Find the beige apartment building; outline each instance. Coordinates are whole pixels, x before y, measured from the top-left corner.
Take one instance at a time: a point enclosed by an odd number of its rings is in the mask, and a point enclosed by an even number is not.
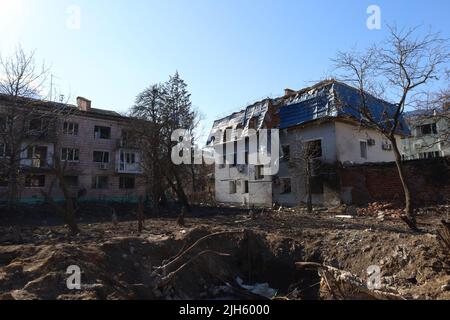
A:
[[[89,99],[78,97],[76,106],[51,102],[36,102],[36,115],[45,114],[42,116],[30,117],[22,122],[27,133],[20,143],[20,172],[18,187],[18,196],[21,203],[38,203],[44,200],[42,192],[52,190],[52,196],[56,201],[64,199],[55,173],[55,160],[60,159],[59,170],[63,172],[64,181],[72,196],[81,201],[136,202],[140,196],[145,196],[146,190],[142,174],[143,173],[141,151],[130,136],[130,119],[113,111],[92,108]],[[0,131],[6,132],[8,121],[7,110],[11,110],[12,97],[0,95]],[[2,172],[3,177],[0,181],[0,201],[5,201],[8,188],[8,172]],[[8,140],[3,138],[0,142],[0,163],[8,164]],[[21,108],[28,108],[29,98]],[[21,106],[12,106],[18,110]],[[58,108],[65,111],[58,113]]]

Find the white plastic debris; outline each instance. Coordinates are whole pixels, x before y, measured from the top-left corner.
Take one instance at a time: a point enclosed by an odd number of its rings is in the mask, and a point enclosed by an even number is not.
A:
[[[241,287],[255,294],[271,299],[276,296],[277,292],[278,292],[276,289],[270,288],[268,283],[259,283],[252,285],[245,285],[244,286],[243,281],[240,277],[236,277],[236,281],[240,287]]]

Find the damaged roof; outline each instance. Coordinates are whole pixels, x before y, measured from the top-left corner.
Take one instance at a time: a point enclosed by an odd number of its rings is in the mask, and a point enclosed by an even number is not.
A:
[[[305,124],[320,119],[329,119],[346,117],[351,118],[357,121],[363,121],[363,117],[360,111],[360,90],[332,79],[319,82],[313,86],[296,91],[289,90],[289,94],[273,99],[268,98],[251,105],[240,111],[215,121],[209,137],[208,136],[207,145],[211,143],[215,131],[220,130],[242,128],[245,136],[249,126],[250,119],[257,118],[256,130],[261,129],[268,114],[268,110],[270,104],[278,108],[278,113],[280,120],[279,128],[283,129]],[[396,108],[393,104],[377,98],[369,94],[366,95],[367,105],[370,110],[374,120],[380,123],[386,123],[386,113],[389,118],[393,116]],[[409,135],[410,131],[404,117],[400,114],[398,134]]]
[[[212,140],[215,131],[220,130],[224,130],[229,128],[234,130],[238,128],[243,129],[244,136],[248,131],[251,119],[255,119],[256,123],[254,129],[258,130],[262,128],[269,107],[270,99],[265,99],[255,103],[238,112],[236,112],[226,117],[214,121],[213,127],[207,141],[207,144],[210,144]]]
[[[358,121],[362,121],[363,117],[360,111],[361,100],[359,90],[343,83],[333,80],[326,80],[315,85],[315,86],[301,90],[285,98],[280,98],[279,103],[280,129],[304,124],[317,119],[321,119],[343,117],[350,117]],[[386,119],[386,113],[390,119],[394,114],[396,109],[394,105],[368,94],[366,97],[368,107],[375,121],[379,123],[384,123]],[[410,134],[409,128],[403,116],[400,116],[398,133],[406,135]]]

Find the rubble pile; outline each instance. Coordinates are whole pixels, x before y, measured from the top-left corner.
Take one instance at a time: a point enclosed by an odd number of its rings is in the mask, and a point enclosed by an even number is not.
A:
[[[358,216],[371,216],[380,218],[389,217],[398,218],[403,214],[404,210],[396,205],[392,203],[380,202],[372,202],[365,207],[357,208],[356,211]]]

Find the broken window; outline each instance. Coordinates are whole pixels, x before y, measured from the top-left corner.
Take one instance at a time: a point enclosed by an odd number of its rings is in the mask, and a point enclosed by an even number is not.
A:
[[[122,176],[121,175],[119,182],[119,188],[122,189],[134,189],[135,187],[135,179],[134,177]]]
[[[307,145],[309,155],[311,155],[311,158],[318,158],[322,157],[322,140],[320,139],[317,140],[309,141],[308,140]]]
[[[236,192],[236,181],[229,181],[229,193],[231,194],[235,194]]]
[[[361,158],[366,159],[367,159],[367,141],[360,141],[360,154]]]
[[[41,131],[43,128],[43,122],[41,118],[34,118],[29,121],[29,124],[28,129],[31,131]]]
[[[437,134],[437,128],[436,123],[431,123],[433,124],[428,124],[420,126],[419,129],[420,134],[423,135]]]
[[[287,194],[291,193],[291,179],[289,178],[282,178],[280,179],[281,189],[281,193],[283,194]]]
[[[71,148],[62,148],[61,155],[61,160],[64,161],[74,162],[79,161],[79,149]]]
[[[25,179],[25,187],[44,187],[45,185],[45,175],[27,175]]]
[[[110,139],[111,135],[111,129],[110,127],[96,126],[95,125],[94,132],[94,137],[97,139]]]
[[[63,177],[65,185],[68,187],[78,187],[78,176],[65,176]]]
[[[290,146],[288,145],[284,145],[282,146],[283,158],[284,160],[289,161],[290,159]]]
[[[28,146],[27,151],[27,159],[32,160],[31,162],[31,166],[35,168],[38,168],[43,167],[47,165],[47,147],[45,146],[41,146],[31,145],[33,146]]]
[[[93,161],[97,163],[109,163],[109,152],[101,151],[94,151],[93,154]]]
[[[264,166],[262,165],[258,165],[256,166],[255,167],[255,180],[260,180],[264,179],[264,172],[263,174]]]
[[[95,189],[107,189],[108,187],[108,176],[94,176],[92,179],[92,188]]]
[[[64,122],[63,125],[63,134],[70,135],[78,135],[78,131],[79,127],[78,123],[70,122]]]
[[[243,193],[245,194],[249,193],[249,181],[247,180],[244,181],[243,189]]]

